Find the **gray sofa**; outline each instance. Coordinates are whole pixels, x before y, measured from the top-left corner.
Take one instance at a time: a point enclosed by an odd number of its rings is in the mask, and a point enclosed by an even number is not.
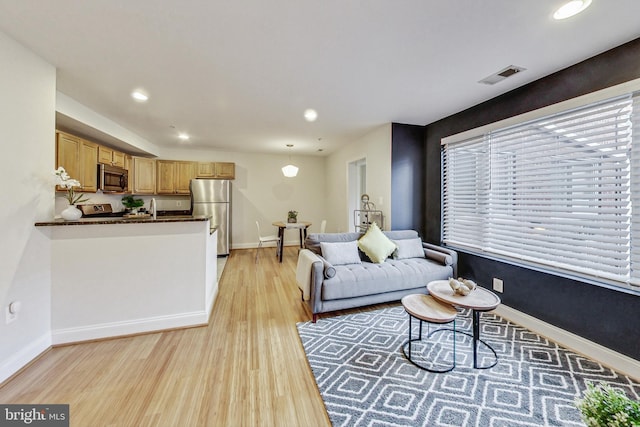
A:
[[[362,235],[361,233],[310,234],[306,240],[306,248],[316,254],[311,263],[308,303],[315,323],[318,314],[367,305],[400,300],[403,296],[414,293],[427,293],[426,285],[431,281],[446,279],[457,276],[457,255],[456,251],[414,240],[420,238],[415,230],[383,231],[393,242],[405,239],[413,239],[413,245],[422,243],[425,257],[398,259],[388,258],[382,263],[372,263],[365,254],[359,251],[361,263],[341,265],[332,265],[322,257],[321,242],[349,242],[358,240]]]

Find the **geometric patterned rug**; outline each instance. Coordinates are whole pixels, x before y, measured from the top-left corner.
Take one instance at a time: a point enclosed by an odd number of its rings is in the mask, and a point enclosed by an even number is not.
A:
[[[417,368],[404,357],[400,346],[408,340],[408,316],[402,306],[321,319],[316,322],[297,323],[298,332],[333,426],[488,426],[497,427],[584,426],[574,402],[585,390],[587,382],[604,382],[624,391],[629,397],[640,399],[640,384],[625,376],[564,348],[553,342],[492,313],[481,313],[481,339],[493,347],[499,358],[498,363],[491,369],[472,369],[471,337],[456,333],[456,368],[447,373],[432,373]],[[452,334],[445,332],[432,335],[434,343],[427,348],[432,359],[452,360]],[[460,311],[455,325],[458,331],[471,332],[471,319],[469,310]],[[479,345],[478,361],[480,365],[491,365],[493,355]],[[418,322],[413,321],[416,335]]]

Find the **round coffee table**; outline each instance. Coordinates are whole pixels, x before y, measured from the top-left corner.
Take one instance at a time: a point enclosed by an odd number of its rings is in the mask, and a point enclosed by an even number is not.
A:
[[[405,356],[410,362],[419,368],[430,372],[441,373],[448,372],[455,368],[455,347],[456,343],[455,336],[455,319],[457,315],[457,311],[453,306],[439,302],[430,295],[418,294],[413,294],[403,297],[401,301],[405,310],[409,315],[409,340],[403,344],[402,349]],[[412,356],[412,343],[422,341],[422,321],[430,323],[443,324],[453,322],[453,360],[451,366],[444,369],[437,369],[433,368],[435,363],[428,367],[416,361]],[[412,338],[412,319],[415,318],[419,320],[419,338]],[[441,328],[428,333],[425,339],[425,341],[435,333],[447,331],[451,329]]]
[[[495,309],[501,302],[500,298],[492,292],[479,286],[468,295],[465,296],[455,293],[450,286],[448,280],[436,280],[427,284],[427,288],[430,294],[436,299],[444,303],[463,308],[468,308],[472,310],[473,330],[473,367],[479,369],[487,369],[496,365],[498,360],[495,350],[488,344],[484,341],[480,339],[480,312],[489,311]],[[477,352],[478,342],[481,342],[494,354],[495,360],[490,366],[478,366],[477,361]]]

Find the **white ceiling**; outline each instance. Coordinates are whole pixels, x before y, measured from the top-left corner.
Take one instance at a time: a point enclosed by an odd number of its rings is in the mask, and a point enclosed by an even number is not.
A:
[[[293,152],[312,154],[322,147],[324,155],[384,123],[395,122],[425,125],[631,40],[640,37],[640,0],[595,0],[584,13],[564,21],[554,21],[551,15],[564,0],[221,0],[0,0],[0,29],[57,67],[58,90],[158,146],[178,146],[177,132],[190,133],[190,145],[225,150],[264,152],[286,152],[286,143],[294,144]],[[510,65],[525,67],[524,71],[491,87],[477,82]],[[151,96],[146,104],[135,103],[129,95],[134,88],[144,88]],[[302,111],[314,107],[320,115],[315,123],[305,122]]]

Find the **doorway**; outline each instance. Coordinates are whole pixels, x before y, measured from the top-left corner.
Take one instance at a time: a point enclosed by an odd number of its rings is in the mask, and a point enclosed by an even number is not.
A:
[[[350,224],[348,228],[354,227],[354,231],[358,231],[354,222],[354,211],[362,208],[361,207],[360,202],[362,194],[366,194],[366,158],[362,158],[348,163],[348,201],[347,224]]]

